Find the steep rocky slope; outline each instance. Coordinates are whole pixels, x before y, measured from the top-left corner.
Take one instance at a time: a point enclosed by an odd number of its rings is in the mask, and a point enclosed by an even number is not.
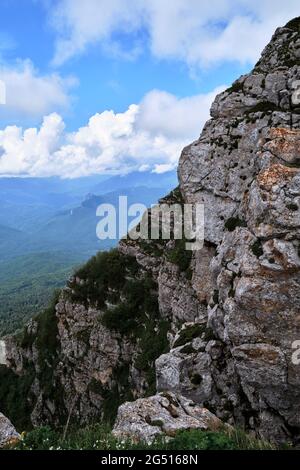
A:
[[[272,440],[297,442],[300,436],[300,366],[292,363],[293,342],[300,339],[300,299],[299,290],[300,268],[300,108],[295,98],[300,74],[300,20],[296,19],[276,31],[253,71],[237,80],[232,87],[217,97],[211,108],[212,119],[207,122],[199,139],[183,150],[178,170],[180,187],[169,195],[163,202],[205,203],[205,241],[203,249],[192,253],[184,250],[184,243],[179,241],[122,241],[116,251],[96,256],[72,278],[53,306],[29,324],[22,336],[6,338],[2,346],[0,409],[17,423],[25,426],[28,416],[34,425],[47,422],[64,425],[69,415],[72,421],[87,422],[97,419],[113,419],[120,403],[167,390],[179,393],[206,407],[225,422],[244,427]]]

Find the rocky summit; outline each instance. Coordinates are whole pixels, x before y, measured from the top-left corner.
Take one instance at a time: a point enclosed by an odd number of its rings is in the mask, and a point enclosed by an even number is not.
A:
[[[207,122],[199,139],[184,149],[180,159],[178,171],[180,186],[162,201],[168,204],[202,203],[205,211],[205,240],[203,250],[186,252],[183,241],[143,240],[122,240],[117,250],[98,254],[76,273],[54,303],[41,315],[29,323],[22,334],[7,337],[1,347],[0,394],[2,410],[18,427],[48,423],[55,425],[70,422],[88,423],[96,419],[114,421],[120,406],[115,432],[139,433],[141,422],[147,418],[136,414],[149,408],[155,419],[148,427],[147,439],[165,427],[173,430],[176,419],[196,426],[207,419],[240,427],[274,442],[298,444],[300,436],[300,365],[294,359],[296,341],[300,340],[300,102],[298,94],[300,75],[300,19],[295,19],[276,31],[252,72],[241,77],[215,99],[211,109],[211,119]],[[179,395],[178,417],[170,415],[166,397],[163,393]],[[192,401],[196,407],[192,415],[181,408]]]

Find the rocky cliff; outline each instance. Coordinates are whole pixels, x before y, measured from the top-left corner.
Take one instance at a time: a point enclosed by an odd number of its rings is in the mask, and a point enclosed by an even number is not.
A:
[[[28,325],[22,335],[6,338],[2,350],[0,409],[15,422],[25,426],[29,418],[34,425],[45,423],[64,424],[68,419],[85,423],[97,419],[114,419],[118,406],[123,402],[166,390],[184,395],[207,408],[225,422],[243,427],[271,440],[297,442],[300,436],[300,366],[292,363],[293,343],[300,339],[300,106],[297,98],[300,76],[300,19],[295,19],[277,30],[251,73],[243,76],[217,97],[211,108],[211,119],[207,122],[199,139],[183,150],[178,171],[180,186],[164,199],[166,203],[203,203],[205,208],[205,242],[202,251],[188,252],[181,241],[122,241],[117,250],[97,255],[72,278],[53,306]]]

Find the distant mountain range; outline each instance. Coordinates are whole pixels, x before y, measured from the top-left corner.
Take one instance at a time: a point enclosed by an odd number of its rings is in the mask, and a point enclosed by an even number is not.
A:
[[[96,215],[96,208],[103,203],[109,203],[118,208],[118,197],[125,194],[128,198],[128,204],[141,203],[148,207],[178,185],[176,172],[169,172],[161,175],[145,172],[137,172],[122,176],[93,176],[70,180],[63,180],[59,178],[0,178],[0,335],[13,330],[35,312],[47,304],[54,288],[63,286],[67,277],[72,271],[72,267],[83,262],[98,251],[108,249],[116,245],[117,240],[99,240],[96,235],[96,227],[99,219]]]
[[[33,252],[46,251],[62,251],[73,252],[86,258],[98,250],[106,249],[116,243],[112,241],[99,241],[96,236],[96,228],[98,220],[96,213],[97,206],[102,203],[110,203],[117,206],[119,195],[128,195],[128,203],[142,203],[148,207],[177,185],[176,172],[170,172],[160,175],[145,172],[141,173],[137,172],[124,176],[114,176],[106,179],[102,176],[95,176],[70,180],[64,180],[57,178],[0,178],[0,260]]]

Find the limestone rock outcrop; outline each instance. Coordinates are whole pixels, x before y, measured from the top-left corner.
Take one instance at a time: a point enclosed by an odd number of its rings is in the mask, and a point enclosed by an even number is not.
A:
[[[224,429],[223,422],[206,409],[196,405],[193,401],[189,400],[182,396],[166,392],[147,398],[142,398],[132,402],[126,402],[119,407],[118,413],[113,431],[114,436],[121,439],[130,439],[134,441],[142,441],[150,444],[157,436],[174,437],[178,431],[196,429],[207,431],[218,431]]]

